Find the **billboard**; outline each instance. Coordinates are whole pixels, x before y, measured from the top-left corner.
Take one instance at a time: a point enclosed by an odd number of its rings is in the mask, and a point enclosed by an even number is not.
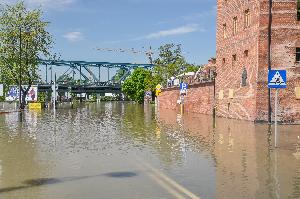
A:
[[[37,101],[38,93],[38,87],[36,86],[31,86],[31,88],[30,88],[26,97],[26,101]],[[25,89],[24,86],[23,88]]]
[[[0,84],[0,97],[4,96],[3,95],[3,84]]]
[[[11,86],[13,87],[9,87],[8,94],[7,92],[5,100],[8,101],[17,101],[19,98],[19,90],[17,86]]]
[[[5,101],[15,101],[19,100],[19,90],[18,86],[11,86],[9,89],[5,99],[7,100]],[[29,102],[30,101],[37,101],[37,99],[38,87],[35,85],[33,85],[29,90],[25,99],[25,100]],[[28,86],[25,85],[21,87],[24,89],[27,89]]]

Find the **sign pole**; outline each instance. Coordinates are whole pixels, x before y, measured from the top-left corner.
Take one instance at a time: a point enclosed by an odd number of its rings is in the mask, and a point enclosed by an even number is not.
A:
[[[278,93],[279,89],[276,89],[275,100],[275,147],[278,147],[278,135],[279,137],[278,132],[278,117],[277,119],[278,115]]]
[[[277,148],[279,144],[279,140],[278,123],[278,94],[279,90],[277,89],[286,88],[287,88],[287,71],[285,70],[269,70],[268,75],[268,88],[274,88],[276,89],[275,100],[275,148]]]
[[[55,76],[54,87],[54,92],[53,90],[54,93],[54,97],[53,104],[54,112],[56,109],[56,74],[55,72]]]
[[[183,115],[183,108],[184,98],[185,97],[181,96],[181,101],[180,105],[181,109],[181,115]]]

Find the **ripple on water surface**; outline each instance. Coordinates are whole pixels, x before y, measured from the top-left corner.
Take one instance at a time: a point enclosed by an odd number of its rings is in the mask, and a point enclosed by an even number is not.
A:
[[[300,164],[300,131],[299,126],[285,126],[280,128],[281,134],[280,140],[281,148],[275,150],[272,130],[266,125],[256,125],[252,123],[232,120],[222,119],[213,120],[208,116],[189,114],[182,116],[173,111],[167,110],[156,111],[154,106],[144,106],[128,103],[102,103],[88,105],[75,109],[61,109],[54,112],[50,110],[38,112],[25,112],[21,115],[17,113],[0,116],[0,189],[13,191],[19,188],[31,186],[38,187],[54,184],[66,186],[66,182],[74,183],[81,180],[101,180],[105,181],[114,180],[132,180],[143,177],[143,173],[134,164],[136,156],[148,162],[193,192],[207,198],[300,198],[300,182],[299,178]],[[28,198],[31,198],[28,190]]]

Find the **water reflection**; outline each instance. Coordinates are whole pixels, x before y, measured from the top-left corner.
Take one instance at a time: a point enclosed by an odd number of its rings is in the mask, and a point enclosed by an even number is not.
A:
[[[141,105],[130,103],[111,103],[86,104],[74,109],[56,110],[48,110],[40,112],[25,112],[21,115],[16,114],[0,115],[0,190],[6,191],[5,198],[54,198],[51,191],[59,189],[51,189],[48,185],[59,185],[61,190],[69,186],[70,190],[79,190],[79,180],[87,180],[94,184],[106,182],[102,177],[121,178],[125,180],[142,178],[142,170],[136,171],[133,164],[135,155],[141,157],[202,198],[300,198],[300,132],[299,126],[280,126],[280,149],[274,149],[273,129],[267,125],[217,118],[215,121],[209,116],[190,114],[178,115],[175,111],[165,110],[158,111],[154,105]],[[144,187],[136,187],[140,189],[146,194]],[[147,183],[144,178],[139,185]],[[163,197],[155,194],[154,198]],[[77,177],[61,177],[63,176],[79,176]],[[117,181],[111,181],[112,186]],[[111,197],[111,191],[106,198]],[[96,196],[91,194],[90,199]]]
[[[169,117],[173,113],[167,110],[160,111],[160,119],[167,125],[182,127],[188,136],[187,140],[196,144],[195,149],[199,148],[202,152],[208,150],[215,161],[216,181],[216,198],[300,198],[300,182],[299,180],[300,162],[297,158],[299,153],[299,126],[282,126],[280,129],[282,135],[280,138],[281,148],[274,149],[274,141],[271,128],[267,125],[256,125],[252,123],[218,118],[216,121],[215,129],[210,128],[211,121],[205,116],[190,114],[184,115],[179,123],[177,118]]]

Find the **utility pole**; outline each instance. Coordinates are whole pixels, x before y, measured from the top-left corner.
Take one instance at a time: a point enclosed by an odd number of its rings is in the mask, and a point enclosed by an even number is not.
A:
[[[268,32],[268,69],[270,72],[271,68],[271,50],[272,34],[272,2],[273,4],[272,0],[269,0],[269,15]],[[271,116],[272,112],[271,103],[271,90],[272,89],[268,88],[268,122],[270,125],[271,121]]]

